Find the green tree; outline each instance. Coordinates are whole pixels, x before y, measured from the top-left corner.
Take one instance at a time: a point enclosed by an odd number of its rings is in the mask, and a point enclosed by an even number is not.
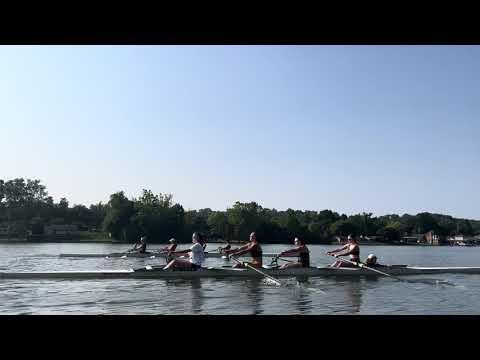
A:
[[[98,202],[100,203],[90,205],[89,209],[91,213],[91,221],[89,225],[90,225],[97,229],[101,228],[102,222],[106,215],[107,209],[108,206],[106,204],[102,204],[102,202]]]
[[[136,225],[138,229],[149,237],[151,242],[162,242],[172,236],[177,237],[182,234],[184,226],[184,211],[182,206],[178,204],[173,204],[172,198],[172,194],[162,194],[156,195],[150,190],[143,190],[142,196],[135,201],[135,214],[132,219],[132,224]]]
[[[227,215],[223,212],[219,211],[215,211],[210,214],[207,219],[207,225],[209,228],[209,234],[212,236],[221,238],[225,239],[229,239],[230,234],[231,236],[232,228],[230,224],[229,224]]]
[[[349,221],[344,219],[340,219],[331,224],[329,229],[331,234],[339,236],[347,236],[348,234],[357,235],[358,231],[355,225]]]
[[[427,232],[432,230],[436,231],[438,229],[438,225],[432,214],[431,214],[427,212],[423,212],[425,213],[420,213],[416,215],[416,224],[415,229],[417,233],[423,234]]]
[[[126,197],[123,191],[121,191],[111,195],[109,200],[105,218],[103,224],[104,230],[112,234],[115,239],[128,240],[133,240],[132,232],[127,232],[127,227],[130,223],[132,216],[135,214],[134,203]]]
[[[377,235],[380,236],[384,237],[387,242],[392,242],[400,240],[401,234],[398,228],[394,226],[390,225],[380,229],[377,231]]]
[[[253,231],[256,231],[259,226],[263,221],[261,215],[262,209],[256,202],[244,203],[236,202],[232,208],[227,209],[227,215],[229,223],[233,228],[233,235],[235,239],[248,239],[249,234]]]

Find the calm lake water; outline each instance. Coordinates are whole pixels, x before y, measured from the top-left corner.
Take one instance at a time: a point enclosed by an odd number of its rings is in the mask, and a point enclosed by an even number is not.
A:
[[[258,279],[139,280],[0,280],[0,314],[306,314],[480,314],[480,275],[443,274],[439,275],[408,276],[408,279],[432,279],[449,281],[447,285],[415,284],[400,282],[390,278],[358,279],[311,278],[305,283],[299,283],[294,279],[287,279],[288,287],[273,287]],[[63,270],[125,269],[165,263],[163,259],[110,259],[96,258],[70,259],[56,257],[61,253],[105,253],[122,251],[129,248],[125,245],[68,243],[60,244],[0,244],[0,271],[40,271]],[[382,263],[430,266],[480,266],[480,247],[465,248],[459,247],[430,247],[362,246],[362,258],[373,251]],[[309,246],[312,253],[311,263],[317,265],[329,264],[331,260],[321,254],[334,246]],[[263,245],[264,252],[277,252],[281,249],[285,249],[285,245]],[[223,265],[224,261],[220,259],[207,259],[206,265]],[[159,246],[150,246],[150,250]]]

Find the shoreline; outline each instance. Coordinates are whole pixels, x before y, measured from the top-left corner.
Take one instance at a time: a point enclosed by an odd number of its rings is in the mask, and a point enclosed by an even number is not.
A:
[[[35,244],[58,243],[56,244],[65,243],[80,243],[84,244],[89,243],[110,244],[125,245],[131,245],[132,243],[128,242],[106,239],[99,239],[95,240],[85,239],[68,239],[70,240],[63,239],[55,240],[51,239],[45,240],[33,240],[25,238],[0,238],[0,244]],[[448,246],[450,247],[453,245],[447,244],[436,245],[422,244],[392,244],[376,242],[370,243],[359,243],[360,246],[398,246],[405,247],[403,246],[412,247],[444,247]],[[338,246],[342,244],[335,242],[330,243],[316,244],[306,244],[309,245],[321,245]],[[289,243],[264,243],[261,245],[292,245]],[[224,242],[208,242],[212,246],[218,244],[219,246],[224,244]],[[149,245],[165,245],[165,243],[150,242]],[[180,245],[191,244],[188,242],[177,242]],[[229,242],[233,245],[243,245],[243,243]],[[455,246],[459,248],[463,246]],[[470,247],[477,247],[475,246],[467,246]]]
[[[96,240],[81,239],[59,240],[51,240],[53,239],[45,240],[32,240],[25,238],[12,238],[8,239],[4,238],[0,238],[0,244],[5,243],[36,243],[34,244],[43,243],[102,243],[123,244],[127,244],[127,243],[110,240]]]

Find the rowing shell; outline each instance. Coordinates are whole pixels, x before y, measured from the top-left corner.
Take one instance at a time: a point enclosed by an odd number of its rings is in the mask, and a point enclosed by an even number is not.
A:
[[[152,279],[175,278],[183,279],[202,278],[225,278],[248,277],[262,277],[262,275],[248,269],[240,269],[221,267],[210,267],[204,268],[194,271],[179,271],[171,270],[163,271],[163,266],[147,266],[139,269],[117,270],[79,271],[29,272],[0,272],[0,279],[106,279],[119,278]],[[382,276],[377,273],[365,269],[355,268],[341,268],[319,267],[281,269],[272,269],[266,266],[261,270],[270,276],[279,277],[294,277],[298,276],[315,277],[340,276],[358,277],[359,276]],[[412,267],[404,265],[394,265],[382,267],[382,271],[391,275],[399,276],[404,275],[441,274],[451,273],[470,274],[480,274],[480,267]]]
[[[121,253],[99,254],[86,254],[88,253],[83,254],[79,253],[80,254],[60,254],[59,257],[80,258],[122,258],[126,257],[133,258],[155,258],[157,257],[164,258],[169,254],[165,253],[146,252],[148,253]],[[206,252],[205,255],[206,258],[222,258],[225,254],[217,253],[210,253]],[[263,256],[266,257],[273,257],[277,255],[273,253],[264,253]],[[241,255],[241,257],[250,257],[249,253],[244,255]],[[182,256],[181,254],[177,256]]]

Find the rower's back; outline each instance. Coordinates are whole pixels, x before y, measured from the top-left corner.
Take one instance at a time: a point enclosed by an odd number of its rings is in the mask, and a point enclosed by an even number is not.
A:
[[[250,242],[248,245],[248,251],[253,260],[252,265],[256,266],[257,267],[262,267],[263,253],[262,249],[257,239],[256,234],[255,232],[252,232],[249,238]]]
[[[302,244],[304,245],[300,246],[298,256],[298,261],[301,265],[302,263],[302,267],[310,267],[310,254],[309,250],[306,245]]]
[[[197,266],[201,266],[204,261],[205,257],[203,248],[201,244],[197,242],[193,244],[190,248],[189,257],[189,261],[193,264]]]
[[[146,253],[147,244],[146,243],[146,238],[144,235],[142,238],[141,236],[140,243],[140,247],[138,251],[138,252],[142,254]]]
[[[252,245],[250,249],[250,254],[253,260],[257,265],[262,266],[263,254],[263,253],[262,249],[259,243],[255,241],[255,242],[252,243]]]

